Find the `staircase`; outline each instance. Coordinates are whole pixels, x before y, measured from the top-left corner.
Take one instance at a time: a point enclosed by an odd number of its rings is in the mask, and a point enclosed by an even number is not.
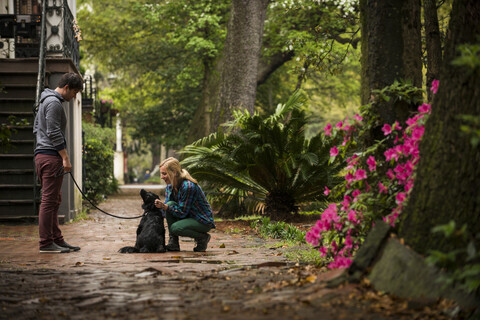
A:
[[[39,185],[35,197],[34,180],[34,160],[33,156],[34,146],[33,124],[34,118],[33,114],[38,68],[38,59],[0,59],[0,85],[3,89],[0,93],[0,123],[7,123],[9,116],[15,116],[17,122],[24,118],[28,121],[27,125],[14,126],[10,127],[15,130],[12,134],[10,147],[6,153],[0,153],[0,220],[33,220],[38,217],[39,191]]]

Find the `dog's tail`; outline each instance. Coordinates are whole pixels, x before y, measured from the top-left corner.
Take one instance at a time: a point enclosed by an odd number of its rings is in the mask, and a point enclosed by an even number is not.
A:
[[[140,251],[135,247],[127,246],[122,248],[117,252],[122,253],[137,253]]]

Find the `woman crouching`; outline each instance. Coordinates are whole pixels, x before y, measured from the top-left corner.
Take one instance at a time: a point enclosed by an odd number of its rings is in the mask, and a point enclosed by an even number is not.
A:
[[[205,252],[211,237],[207,232],[215,227],[212,210],[210,205],[207,200],[205,195],[198,183],[186,170],[181,168],[180,162],[175,158],[171,157],[164,160],[160,165],[160,170],[161,178],[167,183],[165,194],[165,202],[163,203],[159,200],[155,200],[155,206],[164,210],[166,217],[170,237],[166,249],[169,251],[180,251],[179,240],[179,236],[195,238],[196,245],[193,250],[196,252]]]

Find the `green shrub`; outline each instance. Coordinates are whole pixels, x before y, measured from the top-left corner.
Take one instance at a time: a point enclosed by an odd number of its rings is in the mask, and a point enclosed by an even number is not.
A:
[[[321,201],[325,199],[324,191],[326,186],[332,189],[340,180],[338,174],[345,164],[340,162],[329,165],[331,143],[327,143],[320,133],[309,140],[305,134],[305,127],[308,122],[305,110],[305,96],[297,90],[285,104],[279,104],[273,114],[261,115],[257,113],[251,114],[245,111],[234,111],[234,121],[223,124],[221,130],[184,148],[181,152],[185,157],[181,164],[193,175],[208,184],[205,189],[211,191],[210,196],[217,195],[213,202],[222,204],[236,202],[232,208],[254,208],[251,212],[262,213],[275,220],[287,220],[297,213],[300,205],[314,201]]]
[[[88,124],[84,124],[85,138],[83,151],[85,170],[85,185],[84,187],[86,196],[94,203],[100,202],[105,196],[115,192],[118,188],[118,184],[113,173],[113,167],[114,151],[113,149],[114,133],[113,129],[104,129]]]

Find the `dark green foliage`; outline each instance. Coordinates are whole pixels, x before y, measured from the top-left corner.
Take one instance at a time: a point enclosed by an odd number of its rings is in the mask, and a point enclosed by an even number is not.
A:
[[[102,129],[89,124],[84,123],[85,137],[85,141],[83,153],[86,177],[84,187],[86,196],[94,203],[98,203],[106,196],[116,191],[118,187],[117,182],[113,175],[113,157],[114,159],[113,143],[114,131],[111,129]]]
[[[0,123],[0,153],[5,153],[9,151],[11,147],[11,136],[17,132],[16,127],[27,126],[28,124],[27,119],[18,119],[14,116],[10,115],[5,123]]]
[[[446,285],[451,285],[456,284],[469,293],[474,293],[478,295],[480,291],[480,233],[473,236],[468,234],[465,224],[461,228],[457,228],[455,221],[451,220],[448,224],[437,226],[432,229],[432,233],[442,233],[446,239],[454,244],[456,249],[446,252],[435,250],[431,250],[427,260],[429,263],[434,264],[442,268],[447,272],[437,280]]]
[[[227,133],[219,132],[186,147],[183,151],[185,159],[182,163],[196,178],[209,183],[209,187],[217,191],[216,200],[220,199],[224,202],[237,201],[264,213],[274,219],[285,219],[298,211],[298,205],[312,201],[320,201],[324,199],[323,193],[325,186],[331,187],[337,183],[337,174],[344,165],[328,166],[330,145],[319,135],[306,140],[304,129],[307,121],[303,109],[304,99],[302,94],[296,91],[284,105],[279,105],[274,114],[267,116],[236,112],[233,121],[224,125],[227,129]]]

